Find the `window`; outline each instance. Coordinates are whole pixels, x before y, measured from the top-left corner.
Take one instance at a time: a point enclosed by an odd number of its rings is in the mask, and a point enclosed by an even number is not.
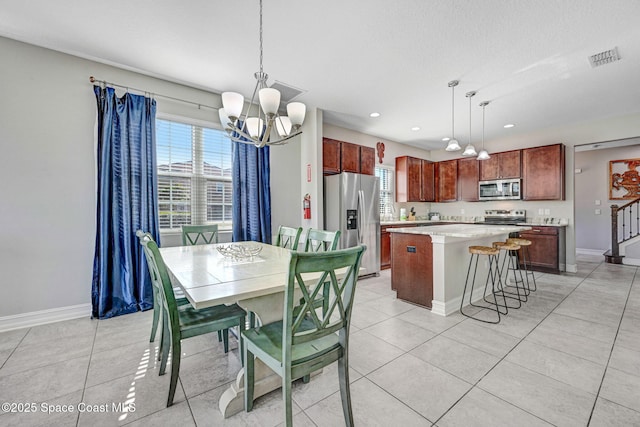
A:
[[[231,142],[224,131],[180,122],[158,119],[156,123],[156,144],[158,171],[159,217],[161,230],[179,229],[183,225],[215,224],[230,225],[232,212],[231,153]]]
[[[380,187],[380,217],[383,218],[387,215],[391,215],[394,201],[394,169],[389,167],[381,166],[375,166],[375,176],[379,177]]]

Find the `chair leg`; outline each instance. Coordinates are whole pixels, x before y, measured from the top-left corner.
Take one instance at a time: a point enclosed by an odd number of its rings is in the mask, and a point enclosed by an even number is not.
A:
[[[346,427],[353,427],[354,423],[352,409],[350,390],[350,388],[348,358],[348,353],[346,349],[343,355],[338,361],[339,380],[341,397]]]
[[[238,329],[238,337],[239,351],[239,355],[241,360],[241,364],[244,368],[244,341],[242,337],[242,333],[245,329],[246,321],[246,317],[242,317],[239,324]]]
[[[254,369],[255,361],[254,356],[251,352],[247,350],[247,346],[245,342],[244,347],[244,355],[243,359],[245,360],[244,375],[244,401],[245,411],[248,412],[252,411],[253,407],[255,373]]]
[[[283,373],[282,380],[282,392],[284,404],[285,416],[285,427],[293,427],[292,416],[292,398],[291,393],[292,385],[291,370],[285,368]]]
[[[162,332],[161,355],[161,361],[160,366],[159,375],[164,375],[166,370],[167,361],[168,361],[169,352],[173,338],[173,334],[168,330],[168,320],[166,314],[163,309],[163,328]]]
[[[154,342],[155,339],[158,326],[160,308],[158,306],[158,301],[154,298],[153,319],[150,338],[150,342]]]
[[[221,342],[222,342],[223,337],[222,336],[222,332],[223,331],[219,330],[217,332],[218,337],[218,341]]]
[[[167,407],[172,406],[174,398],[179,374],[180,364],[181,349],[180,336],[172,336],[172,352],[171,375],[169,393],[167,403]]]
[[[224,329],[222,332],[223,339],[224,353],[228,353],[229,345],[229,331],[228,329]]]
[[[166,320],[164,314],[162,316],[161,332],[160,339],[160,343],[158,347],[157,361],[161,361],[161,359],[163,352],[165,336],[166,326]]]

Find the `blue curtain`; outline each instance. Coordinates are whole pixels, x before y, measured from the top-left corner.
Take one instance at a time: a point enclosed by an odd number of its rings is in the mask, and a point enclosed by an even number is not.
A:
[[[233,158],[232,174],[233,186],[233,241],[257,241],[271,244],[271,215],[269,147],[258,148],[251,144],[233,142],[232,152]]]
[[[98,118],[97,173],[97,221],[92,290],[92,314],[94,318],[106,318],[152,308],[153,304],[152,286],[147,271],[143,253],[134,232],[139,229],[150,232],[159,243],[157,176],[155,146],[155,121],[156,107],[155,100],[128,93],[121,98],[117,97],[113,88],[94,86],[97,103]]]

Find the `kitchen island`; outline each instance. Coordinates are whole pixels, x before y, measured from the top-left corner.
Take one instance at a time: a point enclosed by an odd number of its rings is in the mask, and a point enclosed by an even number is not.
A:
[[[530,227],[516,226],[462,224],[442,225],[424,226],[388,229],[391,234],[391,264],[392,288],[396,290],[398,298],[430,308],[433,313],[446,316],[459,310],[470,256],[468,246],[491,246],[493,242],[506,240],[511,232],[529,231]],[[477,284],[484,284],[488,271],[486,264],[480,261],[476,278]]]

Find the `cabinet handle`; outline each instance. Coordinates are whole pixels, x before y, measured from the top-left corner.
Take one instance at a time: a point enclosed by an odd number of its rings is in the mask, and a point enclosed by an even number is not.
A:
[[[532,231],[536,232],[540,232],[543,230],[537,229],[532,229]]]

